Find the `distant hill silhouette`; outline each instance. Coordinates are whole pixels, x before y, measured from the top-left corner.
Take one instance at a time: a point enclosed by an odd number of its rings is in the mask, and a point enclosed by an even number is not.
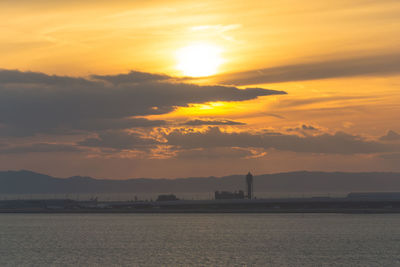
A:
[[[245,188],[244,175],[232,175],[219,178],[215,177],[168,179],[146,179],[142,178],[123,180],[96,179],[89,177],[76,176],[68,178],[57,178],[29,171],[0,171],[0,193],[7,194],[45,194],[52,193],[56,194],[63,193],[145,193],[164,192],[187,193],[193,192],[200,193],[213,192],[217,190],[226,190],[233,191]],[[301,171],[297,172],[258,175],[254,177],[254,186],[255,192],[285,192],[289,193],[316,192],[326,193],[333,192],[370,191],[400,191],[400,173],[371,172],[363,173],[329,172],[315,172]]]

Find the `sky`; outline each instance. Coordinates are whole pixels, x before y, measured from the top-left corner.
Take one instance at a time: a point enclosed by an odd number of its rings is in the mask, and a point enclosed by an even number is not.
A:
[[[2,0],[0,4],[0,156],[0,170],[26,169],[61,177],[80,175],[116,179],[146,177],[163,178],[210,176],[219,176],[251,172],[258,174],[303,170],[334,171],[400,171],[400,2],[395,0],[332,0],[210,1],[115,1],[96,1]]]

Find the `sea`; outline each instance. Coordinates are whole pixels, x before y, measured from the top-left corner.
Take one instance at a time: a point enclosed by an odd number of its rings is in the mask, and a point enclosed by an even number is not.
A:
[[[0,266],[400,266],[400,215],[396,214],[0,214]]]

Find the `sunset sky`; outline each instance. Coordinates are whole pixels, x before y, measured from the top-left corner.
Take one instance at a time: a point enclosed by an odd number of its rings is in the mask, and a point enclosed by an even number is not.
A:
[[[103,178],[218,176],[251,172],[257,174],[303,170],[340,171],[400,171],[400,2],[396,0],[347,0],[195,1],[99,1],[1,0],[0,9],[0,170],[26,169],[61,177],[84,175]]]

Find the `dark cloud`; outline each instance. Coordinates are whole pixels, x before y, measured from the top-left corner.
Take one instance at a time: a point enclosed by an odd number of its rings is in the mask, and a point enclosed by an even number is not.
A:
[[[168,144],[181,149],[210,148],[217,147],[249,147],[280,150],[285,151],[308,153],[345,154],[371,153],[390,152],[400,151],[400,146],[387,145],[379,142],[366,140],[358,136],[350,135],[342,132],[338,132],[334,134],[324,134],[313,136],[307,136],[303,137],[296,135],[287,135],[279,133],[272,133],[268,132],[264,133],[235,132],[231,133],[222,132],[218,127],[210,127],[206,132],[190,132],[179,130],[175,130],[165,136],[168,141]]]
[[[385,159],[386,160],[400,160],[400,153],[390,153],[386,154],[383,154],[378,157]]]
[[[82,130],[95,131],[107,130],[114,129],[112,130],[125,129],[141,127],[155,127],[162,126],[166,124],[166,122],[162,120],[150,120],[143,118],[124,118],[122,119],[95,119],[83,121],[78,121],[72,125],[73,128]]]
[[[105,129],[112,129],[124,127],[131,127],[138,123],[149,125],[161,125],[163,121],[152,121],[128,119],[137,116],[168,113],[178,106],[186,106],[191,103],[201,103],[213,101],[242,101],[268,95],[285,94],[285,92],[258,88],[239,89],[235,87],[219,86],[205,86],[183,83],[173,83],[162,81],[153,74],[148,74],[149,78],[143,79],[147,74],[141,73],[135,82],[120,84],[116,81],[133,81],[137,75],[136,71],[126,75],[104,76],[95,76],[99,79],[113,81],[113,84],[81,78],[57,76],[51,76],[41,73],[0,70],[0,135],[27,136],[39,133],[48,133],[52,134],[61,133],[65,134],[76,130]]]
[[[379,139],[382,141],[399,141],[400,139],[400,134],[399,134],[392,130],[389,130],[386,135],[383,136]]]
[[[145,73],[145,72],[132,71],[126,74],[108,75],[92,75],[91,77],[95,79],[106,81],[110,82],[117,85],[119,84],[126,83],[139,83],[151,81],[159,81],[171,79],[172,77],[166,75],[158,74]]]
[[[76,77],[60,76],[54,75],[48,75],[43,73],[37,72],[23,72],[16,70],[12,70],[0,69],[0,85],[1,87],[7,84],[20,84],[22,87],[22,84],[41,85],[73,86],[94,86],[98,83],[82,78]]]
[[[318,130],[318,129],[311,125],[307,125],[303,124],[301,128],[303,130],[314,131]]]
[[[375,55],[363,57],[342,59],[291,65],[281,66],[237,73],[225,74],[216,77],[218,81],[224,84],[244,85],[255,84],[274,83],[295,81],[321,79],[343,77],[348,77],[366,75],[385,75],[400,74],[400,54],[389,54]]]
[[[245,125],[245,123],[235,121],[227,120],[203,120],[197,119],[195,120],[191,120],[184,123],[182,125],[194,126],[211,125]]]
[[[295,131],[299,132],[306,131],[318,131],[318,128],[314,127],[315,126],[309,125],[304,124],[299,127],[291,128],[287,128],[286,131],[290,132]]]
[[[137,133],[132,133],[121,131],[111,131],[109,132],[100,133],[97,137],[93,138],[88,138],[78,143],[78,145],[83,146],[91,147],[110,148],[119,150],[132,149],[145,149],[151,147],[160,143],[154,139],[146,138],[141,135]]]
[[[29,153],[35,153],[56,152],[80,152],[81,150],[77,147],[74,145],[63,144],[41,143],[34,143],[36,144],[25,145],[13,146],[0,149],[0,154],[8,154]]]
[[[156,127],[165,125],[167,123],[162,120],[150,120],[142,118],[127,118],[117,119],[119,118],[112,119],[108,118],[104,119],[99,118],[87,119],[82,119],[74,121],[62,121],[57,125],[53,127],[45,122],[41,121],[35,124],[34,121],[23,124],[9,125],[0,125],[0,136],[27,137],[37,134],[41,134],[66,135],[79,133],[83,131],[88,132],[96,132],[106,130],[114,130],[134,128]]]

